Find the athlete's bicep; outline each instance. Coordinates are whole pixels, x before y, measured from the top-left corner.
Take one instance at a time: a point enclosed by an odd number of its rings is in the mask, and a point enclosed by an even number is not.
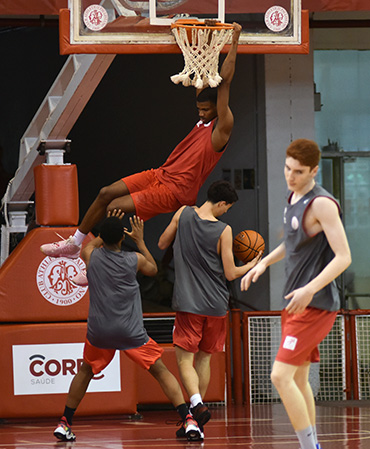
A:
[[[212,133],[212,145],[216,151],[220,151],[228,142],[230,138],[234,123],[234,118],[230,109],[227,105],[225,109],[221,108],[221,112],[218,112],[218,116],[216,125]]]
[[[334,254],[349,252],[349,247],[343,224],[339,214],[338,206],[334,201],[326,197],[320,197],[315,199],[312,205],[312,213],[323,231]]]
[[[137,271],[139,271],[143,274],[151,277],[156,275],[158,270],[156,265],[155,265],[150,261],[142,254],[140,253],[136,253],[138,258],[137,267]]]

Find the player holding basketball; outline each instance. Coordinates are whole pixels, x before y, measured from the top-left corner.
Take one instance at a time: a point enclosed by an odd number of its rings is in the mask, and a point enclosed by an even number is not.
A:
[[[272,370],[271,379],[278,391],[299,440],[302,449],[320,449],[316,434],[314,397],[308,380],[310,364],[319,361],[318,346],[332,328],[340,305],[340,301],[335,279],[351,264],[351,254],[340,215],[340,207],[331,194],[315,183],[315,179],[321,154],[317,144],[311,140],[299,139],[291,143],[287,149],[284,173],[288,188],[290,191],[284,213],[284,242],[268,255],[241,280],[241,289],[245,290],[263,274],[267,267],[285,258],[286,281],[283,295],[286,305],[281,315],[282,329],[282,340]]]
[[[160,249],[165,249],[174,241],[175,280],[172,307],[176,312],[173,336],[173,342],[182,383],[189,396],[191,404],[191,411],[201,430],[211,417],[209,410],[202,400],[207,390],[210,379],[210,364],[212,353],[223,351],[226,335],[228,302],[229,294],[224,276],[230,281],[242,276],[257,263],[260,256],[243,266],[235,266],[232,248],[232,228],[217,218],[227,212],[238,199],[237,193],[228,181],[215,181],[208,189],[207,200],[200,208],[184,206],[178,210],[161,236],[158,245]],[[178,438],[186,435],[183,427],[177,431]]]
[[[234,30],[230,49],[223,63],[220,73],[222,81],[217,89],[206,88],[197,93],[197,107],[200,120],[184,140],[179,143],[162,166],[156,169],[149,170],[123,178],[107,187],[103,187],[85,215],[78,229],[73,236],[66,240],[41,246],[41,251],[48,256],[78,258],[80,251],[81,245],[86,236],[99,221],[103,219],[106,213],[115,209],[119,209],[127,213],[134,213],[145,221],[161,213],[167,213],[175,211],[183,205],[194,205],[199,190],[222,156],[230,138],[234,122],[234,118],[229,106],[229,97],[230,85],[234,75],[238,43],[241,30],[241,25],[234,23]]]
[[[137,270],[147,276],[154,276],[157,272],[157,266],[143,239],[144,222],[135,216],[130,221],[133,230],[129,233],[124,229],[121,219],[123,215],[118,209],[102,223],[100,236],[87,244],[81,254],[88,268],[90,295],[87,335],[84,349],[83,364],[71,383],[63,416],[53,435],[64,441],[75,441],[75,436],[71,429],[73,414],[84,396],[92,377],[108,366],[117,350],[123,350],[128,357],[152,374],[159,383],[163,391],[176,408],[181,417],[185,431],[188,440],[200,440],[201,432],[194,418],[190,415],[179,384],[176,379],[163,363],[161,357],[163,350],[157,343],[148,336],[143,324],[141,300],[139,286],[136,278]],[[140,252],[127,252],[120,249],[126,233],[135,241]]]

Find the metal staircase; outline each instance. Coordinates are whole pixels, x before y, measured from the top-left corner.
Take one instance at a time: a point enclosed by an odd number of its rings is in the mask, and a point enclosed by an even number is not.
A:
[[[28,230],[26,224],[27,212],[34,189],[33,168],[45,161],[45,153],[55,150],[64,151],[69,142],[67,136],[116,55],[91,55],[81,54],[69,56],[66,62],[21,139],[20,146],[18,168],[14,177],[10,182],[2,201],[3,212],[6,224],[1,226],[1,257],[0,264],[2,264],[9,254],[10,233],[24,233]]]

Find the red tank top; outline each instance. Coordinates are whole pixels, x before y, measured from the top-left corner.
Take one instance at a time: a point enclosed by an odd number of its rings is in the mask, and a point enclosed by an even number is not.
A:
[[[158,178],[161,182],[169,188],[179,202],[183,205],[194,205],[198,194],[199,190],[221,157],[224,151],[216,152],[213,148],[211,139],[214,122],[214,120],[209,123],[205,124],[198,122],[189,134],[177,145],[164,164],[155,171]]]

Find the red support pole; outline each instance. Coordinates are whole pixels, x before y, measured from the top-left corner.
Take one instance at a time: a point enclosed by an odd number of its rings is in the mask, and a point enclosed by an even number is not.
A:
[[[352,379],[353,375],[352,370],[351,352],[352,346],[352,339],[351,335],[354,330],[352,323],[352,318],[344,309],[341,313],[343,314],[344,320],[345,353],[345,377],[346,387],[345,391],[346,395],[346,400],[352,400]]]
[[[242,364],[241,341],[241,324],[240,313],[241,313],[239,309],[235,309],[231,311],[232,315],[232,345],[233,367],[233,374],[234,396],[234,405],[243,405],[243,393],[242,370]]]
[[[249,327],[248,314],[244,312],[242,315],[242,324],[243,346],[243,357],[244,363],[243,367],[244,379],[244,403],[248,406],[250,406],[250,374],[249,369],[250,365],[249,348]]]
[[[350,357],[347,362],[346,371],[348,370],[352,374],[353,390],[353,400],[359,400],[359,392],[358,365],[357,343],[356,340],[356,315],[350,313],[350,337],[351,353],[352,361]]]
[[[230,322],[230,315],[228,312],[227,325],[227,332],[225,344],[226,369],[226,396],[227,404],[232,404],[233,400],[232,393],[232,379],[231,358],[230,333],[231,329]]]

